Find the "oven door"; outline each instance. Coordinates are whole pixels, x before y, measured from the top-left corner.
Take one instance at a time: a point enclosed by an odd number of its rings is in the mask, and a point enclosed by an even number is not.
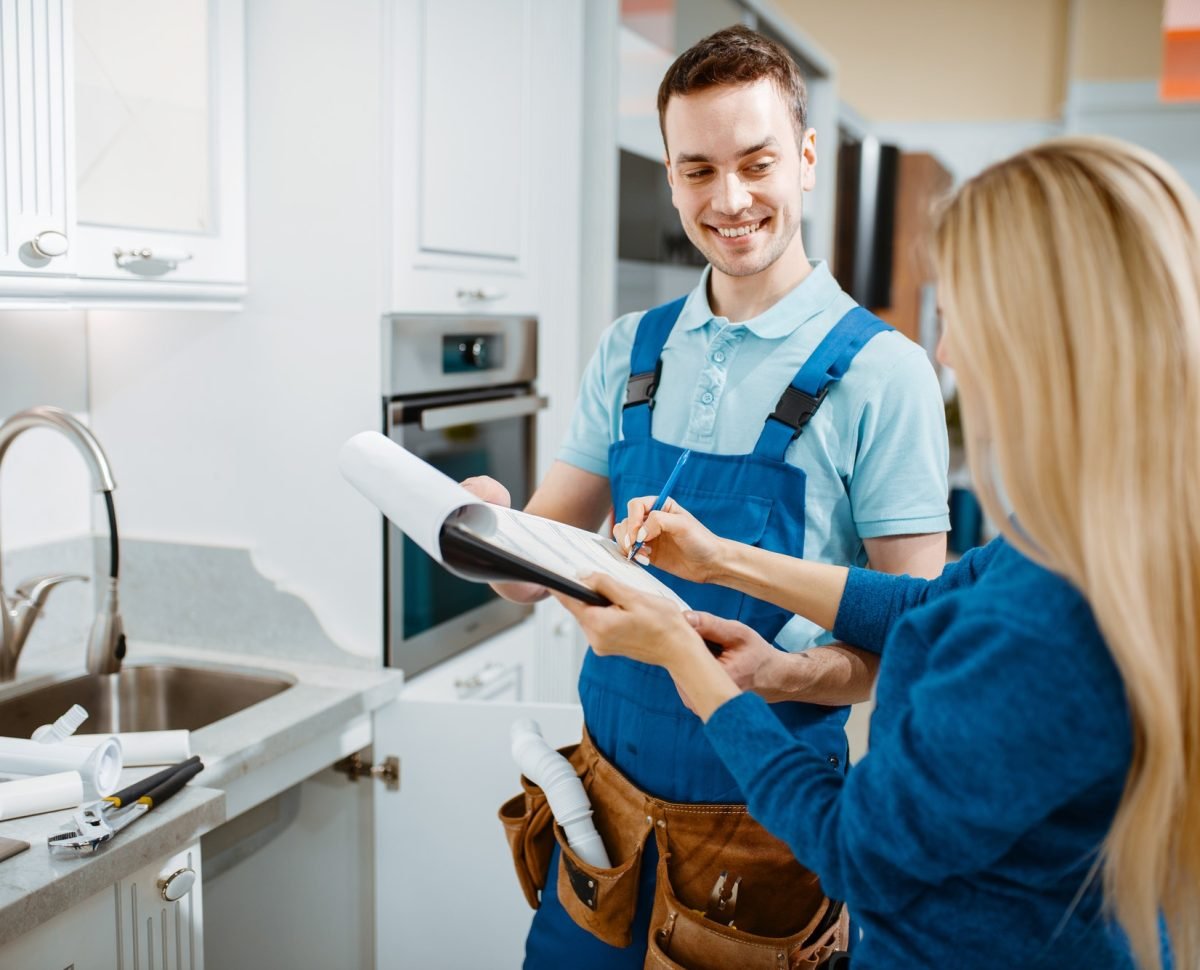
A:
[[[536,395],[528,384],[506,387],[385,401],[386,434],[402,446],[456,481],[487,474],[507,487],[515,508],[523,507],[531,494],[536,437],[536,413],[546,406],[546,399]],[[385,629],[388,666],[402,668],[410,677],[523,619],[533,608],[504,601],[487,585],[465,581],[450,574],[385,519]]]

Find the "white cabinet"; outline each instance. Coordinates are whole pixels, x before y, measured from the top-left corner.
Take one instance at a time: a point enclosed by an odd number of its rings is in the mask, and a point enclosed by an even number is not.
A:
[[[0,240],[0,304],[9,306],[47,297],[82,304],[233,303],[245,292],[244,0],[178,0],[168,5],[119,0],[0,0],[0,56],[2,60],[4,225]]]
[[[374,714],[373,758],[377,763],[390,754],[400,758],[400,791],[389,791],[381,782],[372,783],[375,883],[375,970],[434,967],[444,970],[470,970],[482,966],[499,970],[515,970],[521,965],[525,939],[533,914],[522,895],[497,811],[504,801],[519,791],[519,772],[510,755],[510,725],[517,719],[531,717],[538,721],[547,740],[556,747],[579,741],[583,717],[579,705],[557,704],[414,700],[402,697]]]
[[[537,312],[534,218],[542,172],[556,164],[553,154],[542,154],[539,133],[558,122],[549,107],[556,83],[550,58],[541,55],[550,45],[577,44],[578,10],[555,0],[400,0],[390,6],[389,123],[392,242],[390,307],[424,311]]]
[[[202,909],[199,843],[195,844],[143,868],[43,924],[0,949],[0,967],[27,970],[135,970],[146,966],[164,970],[203,970]]]

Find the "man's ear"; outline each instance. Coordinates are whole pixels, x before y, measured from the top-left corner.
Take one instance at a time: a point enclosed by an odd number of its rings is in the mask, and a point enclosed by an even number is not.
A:
[[[672,168],[670,162],[669,155],[664,155],[663,160],[666,169],[668,182],[673,191],[674,186]]]
[[[815,186],[815,169],[817,164],[816,135],[815,129],[810,128],[805,131],[801,144],[801,150],[802,158],[805,163],[802,178],[802,191],[811,191]]]

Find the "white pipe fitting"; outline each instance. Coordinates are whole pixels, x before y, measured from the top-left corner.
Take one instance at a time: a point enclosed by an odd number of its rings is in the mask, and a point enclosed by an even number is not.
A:
[[[612,868],[602,840],[593,823],[590,803],[582,783],[570,762],[546,743],[536,720],[523,719],[513,723],[511,730],[512,755],[524,775],[545,792],[552,814],[566,835],[568,844],[581,860],[597,868]]]

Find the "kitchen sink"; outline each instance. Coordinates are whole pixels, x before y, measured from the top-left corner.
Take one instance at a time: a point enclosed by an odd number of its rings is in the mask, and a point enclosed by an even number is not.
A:
[[[126,667],[114,674],[78,676],[24,689],[17,687],[0,693],[0,736],[29,737],[39,725],[51,723],[76,703],[84,707],[89,715],[80,732],[95,733],[181,729],[195,730],[247,708],[287,689],[294,681],[282,675],[217,668],[149,665]]]

